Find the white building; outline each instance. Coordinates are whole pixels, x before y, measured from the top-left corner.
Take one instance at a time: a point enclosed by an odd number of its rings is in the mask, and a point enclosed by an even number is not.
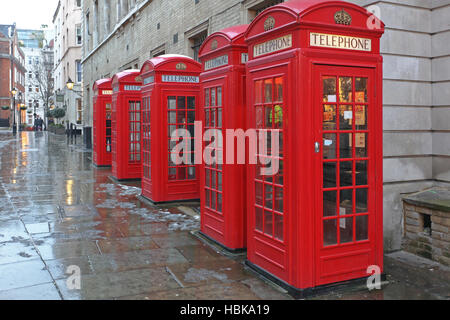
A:
[[[53,30],[40,30],[18,29],[18,37],[21,48],[25,55],[25,67],[27,71],[25,77],[25,98],[24,102],[27,107],[26,119],[22,120],[29,126],[34,126],[34,115],[38,116],[45,120],[45,107],[48,102],[46,98],[47,92],[52,90],[52,80],[45,78],[45,71],[48,70],[48,65],[45,64],[48,57],[48,53],[52,51]]]
[[[53,69],[55,84],[55,107],[65,109],[66,115],[62,120],[66,126],[74,123],[81,131],[83,118],[82,105],[82,71],[81,67],[82,41],[82,15],[81,0],[60,0],[53,17],[53,22],[55,34],[54,53],[54,69]],[[73,90],[69,90],[66,85],[71,80],[74,84]]]

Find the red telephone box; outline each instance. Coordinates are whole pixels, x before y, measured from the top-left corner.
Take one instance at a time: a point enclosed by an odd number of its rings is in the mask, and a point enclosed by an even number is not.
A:
[[[199,182],[197,166],[194,160],[194,141],[195,135],[194,124],[198,119],[199,91],[200,87],[199,76],[201,69],[201,65],[191,58],[180,55],[163,55],[150,59],[144,63],[141,70],[141,77],[143,81],[143,165],[142,196],[155,203],[195,200],[199,200]],[[173,161],[172,155],[182,155],[183,161]],[[177,145],[185,146],[182,154],[174,149]],[[180,134],[181,130],[186,134],[183,138]]]
[[[249,25],[242,25],[225,29],[209,36],[200,49],[199,55],[203,65],[203,71],[201,75],[203,109],[201,115],[204,131],[214,129],[221,133],[224,138],[227,129],[245,129],[245,65],[248,59],[248,50],[244,37],[244,33]],[[202,162],[200,178],[201,210],[201,233],[231,251],[238,251],[246,247],[245,216],[246,209],[245,196],[245,164],[232,163],[225,163],[228,142],[224,139],[221,145],[218,139],[214,144],[206,142],[203,149],[210,154],[214,152],[216,156],[222,155],[222,161]]]
[[[94,95],[93,100],[93,157],[93,163],[99,167],[106,167],[111,166],[111,159],[112,137],[111,127],[112,123],[111,117],[112,91],[112,81],[109,79],[101,79],[95,82],[93,88]]]
[[[112,174],[115,179],[120,180],[141,180],[141,112],[141,82],[139,77],[140,73],[139,70],[126,70],[115,75],[112,79],[113,96],[112,97]]]
[[[325,285],[369,276],[367,269],[372,265],[383,267],[382,178],[382,59],[379,53],[379,42],[385,26],[362,7],[341,1],[304,0],[287,2],[265,9],[250,25],[245,35],[249,48],[249,61],[247,65],[247,126],[259,132],[265,129],[279,130],[279,153],[271,151],[268,156],[273,175],[262,175],[260,160],[257,165],[248,166],[247,176],[248,200],[248,265],[271,277],[297,294],[316,290]],[[259,146],[257,153],[259,160],[265,155]]]

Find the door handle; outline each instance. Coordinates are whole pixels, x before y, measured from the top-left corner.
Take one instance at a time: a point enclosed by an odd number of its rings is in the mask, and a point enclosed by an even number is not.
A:
[[[320,143],[319,142],[315,142],[315,153],[319,153],[320,151]]]

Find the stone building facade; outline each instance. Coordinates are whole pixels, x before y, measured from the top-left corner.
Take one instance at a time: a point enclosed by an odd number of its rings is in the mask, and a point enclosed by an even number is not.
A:
[[[53,23],[55,31],[54,58],[54,87],[56,95],[55,100],[55,106],[59,108],[64,108],[66,112],[64,119],[65,123],[76,125],[81,130],[83,116],[82,103],[82,68],[81,64],[82,48],[82,0],[60,0],[53,16]],[[70,80],[74,83],[73,89],[69,90],[65,84]]]
[[[435,185],[450,186],[450,62],[450,0],[394,0],[384,1],[362,0],[347,0],[359,5],[376,10],[387,27],[382,40],[381,49],[384,59],[384,189],[384,242],[386,251],[398,250],[401,246],[403,223],[401,196],[406,193],[418,191]],[[229,26],[248,23],[263,9],[283,1],[277,0],[116,0],[83,0],[83,77],[84,95],[83,99],[84,113],[83,126],[92,127],[92,85],[98,79],[112,76],[119,71],[132,68],[140,68],[145,60],[164,53],[184,54],[196,58],[197,49],[207,35]]]

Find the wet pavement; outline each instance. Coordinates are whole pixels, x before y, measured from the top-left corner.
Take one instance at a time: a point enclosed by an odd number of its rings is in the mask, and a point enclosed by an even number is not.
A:
[[[0,131],[0,299],[232,299],[292,299],[283,290],[263,280],[244,267],[242,257],[227,257],[190,234],[199,228],[199,218],[195,210],[184,207],[158,207],[141,202],[137,197],[140,193],[139,183],[117,184],[109,180],[110,170],[93,168],[91,161],[92,153],[83,147],[79,138],[76,144],[68,144],[66,137],[47,133],[21,132],[14,138],[10,132]],[[313,299],[448,299],[450,291],[450,270],[437,264],[403,252],[386,255],[385,267],[389,284],[383,285],[383,289],[370,292],[366,289],[356,288],[330,293]],[[80,289],[74,288],[78,269],[81,274]]]

